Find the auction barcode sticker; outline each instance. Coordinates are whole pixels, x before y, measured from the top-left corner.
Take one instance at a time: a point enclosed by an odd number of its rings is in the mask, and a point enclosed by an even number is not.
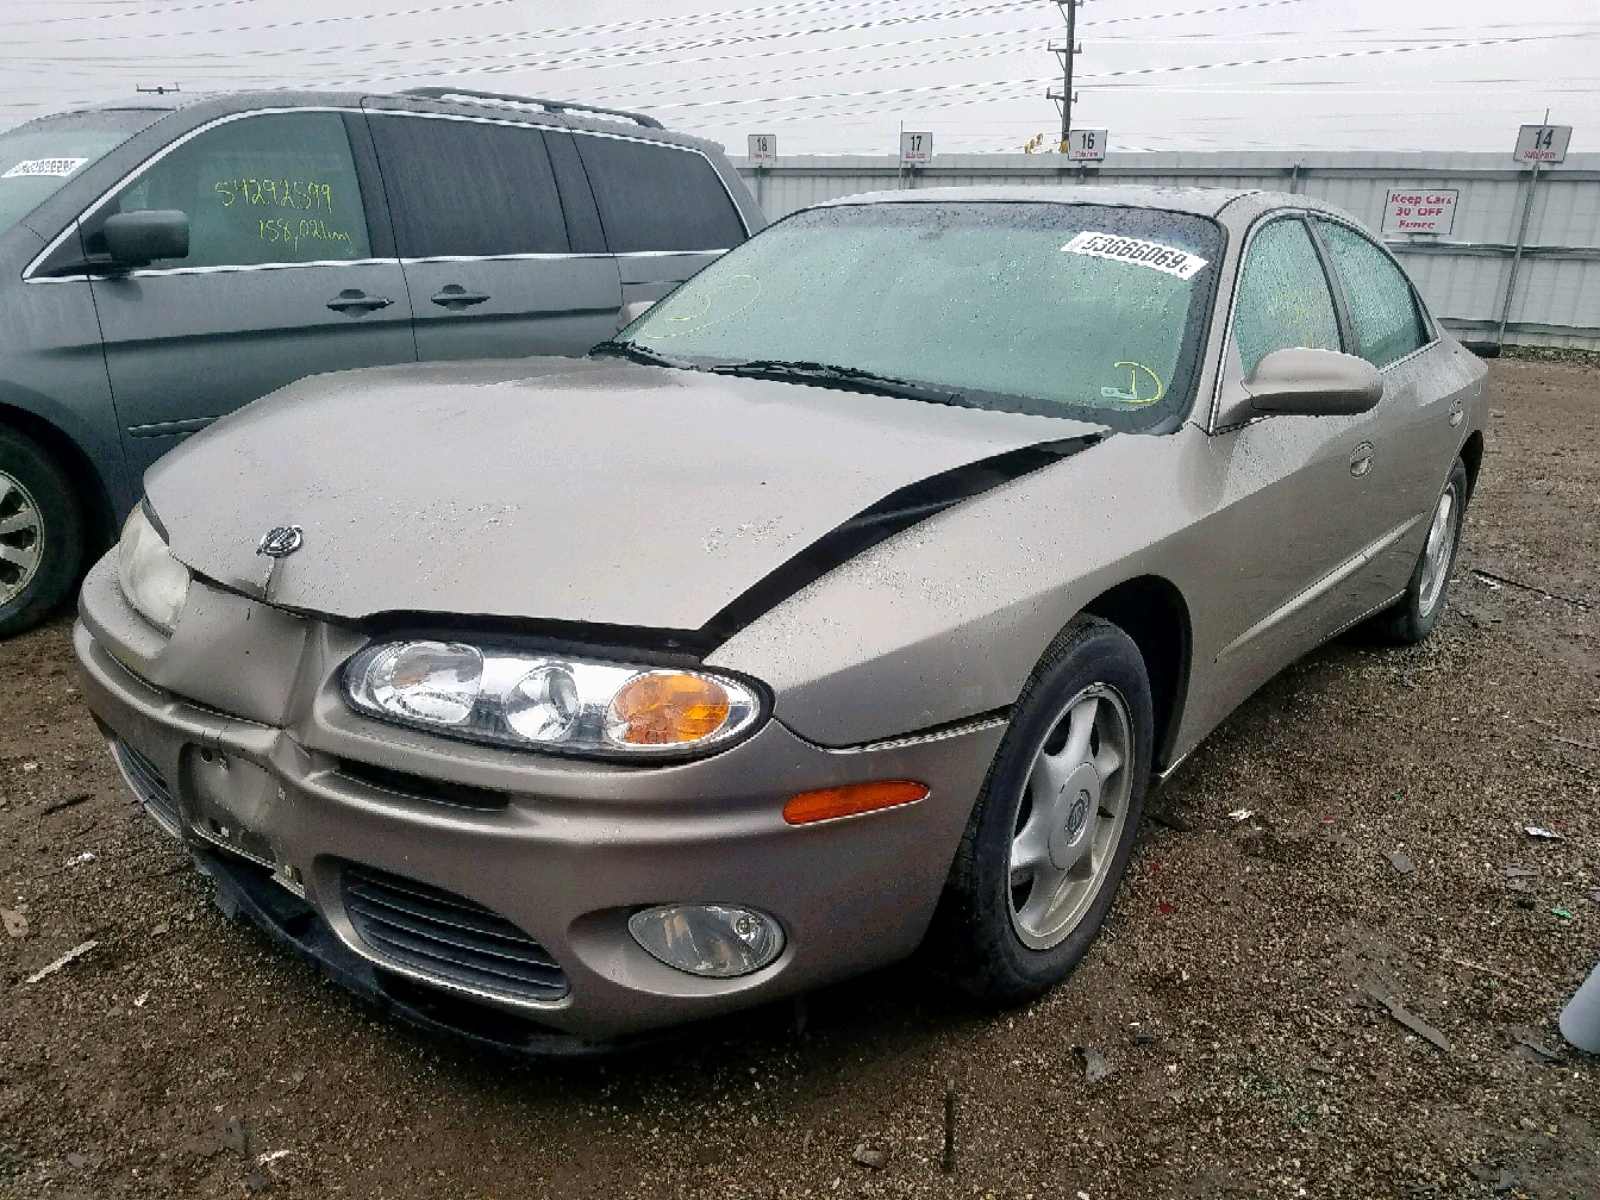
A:
[[[48,158],[21,161],[0,175],[0,178],[27,177],[68,177],[89,160],[85,158]]]
[[[1063,252],[1087,255],[1152,268],[1184,280],[1190,279],[1207,264],[1206,260],[1181,249],[1154,242],[1095,231],[1083,231],[1061,248]]]

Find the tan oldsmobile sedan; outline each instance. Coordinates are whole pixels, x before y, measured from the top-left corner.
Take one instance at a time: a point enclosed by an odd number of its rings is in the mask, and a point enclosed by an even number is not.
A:
[[[1435,322],[1392,257],[1350,216],[1300,196],[1212,189],[930,189],[845,200],[793,214],[716,262],[587,357],[379,368],[301,381],[215,424],[154,466],[119,546],[86,579],[75,638],[88,700],[134,793],[216,881],[218,900],[406,1020],[524,1053],[576,1051],[787,995],[912,955],[976,997],[1015,1003],[1058,982],[1090,948],[1127,864],[1146,793],[1262,682],[1317,644],[1366,619],[1402,643],[1426,638],[1439,615],[1482,451],[1484,367]]]

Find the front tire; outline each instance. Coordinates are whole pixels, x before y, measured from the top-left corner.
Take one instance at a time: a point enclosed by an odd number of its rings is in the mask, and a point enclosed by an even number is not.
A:
[[[17,432],[0,427],[0,636],[8,636],[35,625],[61,603],[73,586],[83,557],[85,540],[82,514],[64,470],[34,442]]]
[[[970,820],[930,937],[934,969],[969,994],[988,1001],[1018,1003],[1036,996],[1066,976],[1087,953],[1113,901],[1131,853],[1148,784],[1154,725],[1148,673],[1137,646],[1120,628],[1096,617],[1079,617],[1052,645],[1027,683]]]
[[[1468,475],[1463,460],[1457,458],[1429,519],[1428,534],[1404,596],[1391,608],[1377,618],[1377,628],[1385,638],[1397,644],[1408,645],[1420,643],[1431,634],[1444,608],[1459,543],[1469,489]]]

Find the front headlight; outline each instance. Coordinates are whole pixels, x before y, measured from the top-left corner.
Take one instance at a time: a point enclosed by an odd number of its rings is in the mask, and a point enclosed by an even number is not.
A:
[[[186,601],[191,572],[171,554],[165,539],[156,528],[141,504],[135,508],[125,524],[117,550],[118,580],[123,593],[135,610],[158,627],[170,633],[174,627]]]
[[[373,645],[352,658],[343,672],[343,691],[352,708],[375,717],[468,741],[602,757],[659,757],[697,753],[725,745],[750,731],[763,715],[760,697],[751,685],[715,673],[615,664],[561,655],[481,648],[468,644],[420,640]]]

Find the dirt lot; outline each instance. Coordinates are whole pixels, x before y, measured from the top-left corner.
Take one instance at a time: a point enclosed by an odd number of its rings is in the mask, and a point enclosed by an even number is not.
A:
[[[518,1067],[439,1045],[375,1016],[216,911],[184,856],[122,798],[108,758],[75,691],[67,619],[0,646],[0,974],[0,1197],[345,1196],[375,1198],[939,1196],[1015,1197],[1600,1197],[1600,1061],[1564,1048],[1553,1018],[1600,951],[1600,370],[1567,363],[1498,362],[1489,451],[1447,614],[1430,644],[1404,653],[1345,638],[1276,680],[1205,745],[1156,805],[1105,938],[1069,983],[1025,1011],[975,1012],[908,966],[813,996],[802,1032],[788,1007],[725,1021],[644,1054],[604,1062]],[[1443,1050],[1378,1007],[1364,988],[1383,990],[1443,1036]],[[99,944],[72,965],[30,985],[27,976],[89,939]],[[943,1170],[947,1093],[953,1096],[954,1170]],[[1115,1069],[1091,1083],[1081,1047],[1089,1047]],[[1547,590],[1489,585],[1474,569]],[[1535,840],[1527,825],[1559,831],[1563,840]]]

